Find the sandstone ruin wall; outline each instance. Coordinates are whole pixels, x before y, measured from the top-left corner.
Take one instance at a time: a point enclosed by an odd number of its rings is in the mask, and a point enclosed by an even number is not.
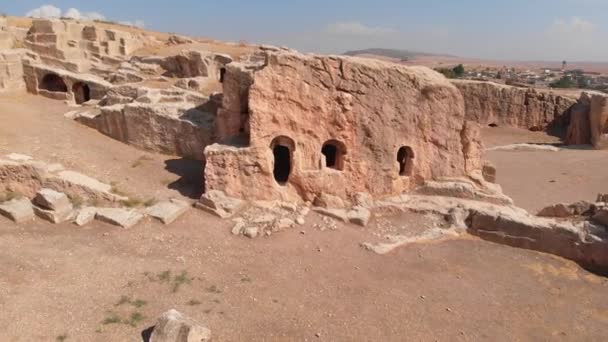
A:
[[[423,67],[406,67],[374,60],[340,57],[303,55],[295,53],[270,53],[262,70],[244,73],[241,68],[228,66],[224,91],[223,115],[218,116],[218,126],[222,126],[223,138],[228,140],[230,132],[247,143],[245,147],[238,145],[212,145],[206,149],[206,190],[222,190],[233,197],[255,199],[270,199],[275,198],[312,200],[322,192],[344,198],[352,198],[357,192],[367,192],[377,196],[402,193],[409,190],[426,179],[464,175],[481,166],[478,128],[472,123],[466,124],[464,102],[459,90],[438,73]],[[288,152],[289,179],[282,183],[276,180],[277,146]],[[333,152],[330,157],[323,150],[329,145]],[[243,89],[241,81],[251,85],[248,90]],[[407,160],[398,160],[405,155]]]

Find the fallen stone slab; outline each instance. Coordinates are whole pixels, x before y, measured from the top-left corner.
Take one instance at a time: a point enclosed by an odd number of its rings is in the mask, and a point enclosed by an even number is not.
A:
[[[169,224],[175,221],[179,217],[185,213],[191,206],[188,202],[183,201],[174,199],[172,199],[169,201],[160,202],[146,209],[145,213],[150,216],[160,221],[165,224]]]
[[[196,208],[201,209],[218,216],[221,218],[230,218],[244,206],[244,202],[242,200],[226,196],[224,192],[215,190],[207,192],[203,195],[198,203],[196,203]]]
[[[58,224],[74,219],[74,212],[70,204],[71,207],[60,210],[50,210],[34,206],[34,211],[37,216],[43,219],[52,223]]]
[[[444,229],[436,227],[433,227],[416,236],[390,236],[389,241],[380,243],[362,243],[361,246],[367,250],[382,255],[387,254],[398,248],[413,244],[425,243],[435,241],[440,241],[450,239],[454,239],[459,237],[466,231],[463,229],[454,228],[448,229]]]
[[[96,213],[95,218],[100,221],[110,224],[125,228],[130,228],[137,224],[144,216],[135,209],[111,208],[99,208]]]
[[[172,309],[161,315],[156,324],[150,338],[150,342],[207,342],[211,341],[211,330],[190,318],[185,316],[176,310]]]
[[[42,188],[36,195],[33,201],[34,204],[42,209],[61,212],[62,213],[73,210],[72,205],[68,197],[63,193],[47,188]]]
[[[318,213],[325,216],[344,222],[348,222],[348,213],[346,210],[342,209],[330,209],[319,207],[314,207],[313,210]]]
[[[4,216],[13,221],[17,223],[21,223],[26,222],[32,220],[35,216],[32,204],[29,199],[25,198],[19,199],[14,199],[10,201],[0,204],[0,215]]]
[[[97,208],[93,207],[84,207],[86,208],[81,208],[76,215],[76,217],[74,223],[79,226],[84,226],[88,224],[94,220],[97,213]]]
[[[347,213],[347,217],[348,221],[349,222],[353,224],[365,227],[368,224],[371,217],[371,212],[369,209],[362,207],[355,207]]]

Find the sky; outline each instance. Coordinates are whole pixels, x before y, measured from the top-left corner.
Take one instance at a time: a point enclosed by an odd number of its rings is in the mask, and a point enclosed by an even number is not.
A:
[[[31,15],[48,15],[49,6],[39,10],[44,5],[54,6],[62,16],[89,18],[100,18],[142,26],[148,29],[226,40],[289,46],[304,52],[341,53],[348,50],[368,48],[392,48],[476,58],[503,60],[608,61],[608,0],[329,0],[291,0],[287,1],[269,0],[113,0],[93,1],[71,0],[0,0],[0,12],[18,16]]]

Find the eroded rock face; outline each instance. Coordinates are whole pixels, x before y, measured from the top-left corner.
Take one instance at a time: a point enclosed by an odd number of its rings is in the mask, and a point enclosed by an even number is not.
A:
[[[206,77],[220,78],[220,69],[225,65],[233,61],[230,56],[220,54],[216,54],[205,51],[193,50],[186,50],[177,55],[167,57],[162,60],[160,64],[162,68],[166,70],[166,75],[179,78]]]
[[[589,118],[590,126],[591,144],[597,149],[608,149],[608,96],[598,95],[594,95],[591,99]]]
[[[492,125],[516,127],[537,130],[543,130],[552,125],[562,126],[565,128],[570,108],[577,103],[577,99],[553,94],[548,91],[540,91],[528,88],[521,88],[488,82],[461,80],[451,81],[462,93],[464,97],[467,119],[478,123],[484,126]]]
[[[218,134],[224,141],[240,142],[244,145],[212,145],[206,149],[206,186],[208,190],[220,190],[233,197],[264,200],[273,199],[313,201],[321,192],[348,200],[359,192],[367,192],[375,196],[399,193],[410,190],[425,179],[464,175],[471,170],[480,168],[478,130],[475,125],[466,125],[463,99],[459,91],[438,73],[424,67],[407,67],[371,60],[344,57],[312,56],[288,52],[269,52],[265,66],[258,70],[232,64],[227,68],[224,86],[224,101],[217,118]]]
[[[76,115],[76,120],[98,130],[102,133],[120,141],[133,145],[146,150],[181,156],[196,159],[202,159],[204,148],[215,141],[215,114],[220,100],[216,97],[207,97],[197,93],[177,88],[165,89],[155,89],[130,85],[123,85],[112,88],[100,103],[100,108],[96,110],[85,111]]]

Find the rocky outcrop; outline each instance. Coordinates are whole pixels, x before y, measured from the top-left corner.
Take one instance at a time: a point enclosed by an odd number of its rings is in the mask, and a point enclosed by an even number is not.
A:
[[[73,117],[78,121],[98,130],[102,133],[118,140],[146,150],[197,159],[202,159],[204,148],[215,141],[214,127],[215,114],[219,101],[218,97],[209,98],[197,93],[177,88],[165,89],[155,89],[129,85],[112,88],[100,103],[100,109],[91,109],[75,113]]]
[[[0,47],[0,91],[7,90],[21,90],[25,89],[23,66],[23,60],[27,54],[27,50],[22,49],[8,50],[2,50]]]
[[[127,198],[112,193],[112,186],[74,171],[66,170],[60,164],[49,164],[34,160],[30,157],[18,155],[9,155],[4,158],[0,158],[0,193],[10,192],[20,194],[33,199],[39,191],[44,188],[67,194],[72,199],[78,198],[82,201],[90,201],[102,203],[108,203],[117,202]]]
[[[220,80],[220,69],[226,65],[232,62],[232,58],[228,55],[209,53],[211,52],[196,50],[186,50],[177,55],[165,57],[160,63],[161,67],[166,70],[165,76],[181,78],[204,77],[209,77]]]
[[[205,150],[206,164],[205,176],[207,190],[223,190],[227,195],[239,198],[313,201],[321,192],[347,199],[359,192],[368,192],[375,196],[388,195],[410,190],[424,180],[448,176],[460,176],[482,166],[479,159],[480,143],[476,126],[465,124],[464,102],[458,89],[440,75],[425,67],[408,67],[372,60],[345,57],[313,56],[281,51],[268,53],[264,66],[251,68],[233,63],[226,68],[223,103],[217,119],[218,133],[224,145],[212,145]]]
[[[591,98],[591,102],[589,116],[591,143],[596,149],[608,149],[608,96],[600,95],[595,95]]]
[[[466,118],[485,126],[492,125],[517,127],[534,130],[544,130],[553,126],[566,127],[570,108],[578,102],[575,98],[557,95],[549,91],[543,91],[531,88],[521,88],[489,82],[462,80],[453,80],[452,82],[462,93],[465,102]]]
[[[570,145],[590,144],[596,149],[608,149],[608,96],[603,94],[597,93],[590,94],[584,93],[578,103],[573,109],[566,137],[565,142]]]
[[[73,72],[87,72],[96,64],[119,64],[127,56],[137,49],[145,45],[147,40],[145,36],[118,30],[102,28],[90,23],[81,23],[77,21],[40,19],[35,19],[28,33],[25,43],[28,48],[39,55],[43,64],[64,69]]]
[[[594,215],[569,217],[562,214],[562,209],[546,209],[543,214],[558,213],[560,219],[534,216],[522,209],[511,205],[499,205],[483,201],[441,196],[412,194],[405,194],[395,197],[391,197],[375,202],[374,209],[395,211],[402,210],[441,216],[449,222],[460,222],[460,224],[446,228],[437,227],[430,230],[422,237],[424,241],[462,234],[460,227],[469,233],[487,240],[520,248],[530,249],[560,256],[577,262],[584,266],[603,272],[608,271],[608,226],[600,226],[598,219],[608,205],[604,203],[595,203],[593,211],[584,211],[585,205],[579,203],[561,208],[573,214]],[[411,237],[394,237],[388,244],[372,245],[367,243],[365,247],[383,254],[405,244],[415,242]],[[478,191],[489,191],[482,186]]]

